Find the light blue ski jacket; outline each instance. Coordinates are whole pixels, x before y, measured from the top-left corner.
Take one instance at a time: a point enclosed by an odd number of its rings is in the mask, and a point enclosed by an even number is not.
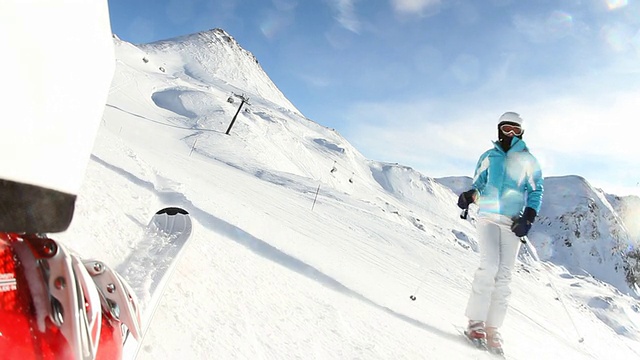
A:
[[[529,207],[539,213],[543,194],[543,178],[538,161],[529,151],[524,141],[514,136],[510,150],[506,154],[498,142],[494,142],[494,147],[481,155],[477,164],[472,186],[480,194],[477,202],[479,206],[479,214],[486,213],[503,215],[509,218],[520,216],[525,207]]]

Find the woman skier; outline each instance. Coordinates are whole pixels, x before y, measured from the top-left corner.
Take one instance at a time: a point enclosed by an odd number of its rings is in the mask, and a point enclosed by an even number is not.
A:
[[[465,314],[469,320],[465,333],[476,345],[487,348],[492,352],[503,354],[503,342],[498,329],[503,323],[506,314],[512,273],[521,242],[528,233],[540,209],[543,192],[543,179],[539,164],[535,157],[531,154],[522,138],[524,133],[522,117],[514,112],[506,112],[499,118],[498,129],[498,141],[494,142],[494,147],[482,154],[477,163],[471,189],[459,195],[458,206],[462,209],[467,209],[472,202],[479,205],[477,226],[480,246],[480,264],[475,273],[471,292]]]

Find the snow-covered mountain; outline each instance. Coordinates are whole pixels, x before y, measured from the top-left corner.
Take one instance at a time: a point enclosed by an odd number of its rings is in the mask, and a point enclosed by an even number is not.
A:
[[[455,195],[470,185],[469,177],[431,178],[405,166],[368,160],[335,131],[304,117],[275,86],[253,56],[224,31],[218,29],[150,44],[134,45],[114,37],[118,66],[72,227],[59,237],[84,256],[101,258],[125,270],[127,254],[134,252],[147,218],[161,205],[185,206],[194,217],[196,231],[151,325],[143,346],[141,358],[222,358],[415,359],[484,358],[462,340],[455,326],[465,323],[464,308],[478,257],[474,222],[459,219]],[[638,209],[636,198],[622,198],[602,193],[577,176],[547,178],[543,208],[530,237],[542,258],[551,262],[546,271],[523,258],[514,277],[511,312],[503,329],[508,358],[624,359],[640,356],[640,312],[635,295],[625,281],[625,253],[637,247],[638,236],[631,234]],[[238,94],[248,98],[227,136],[227,130],[241,103]]]
[[[635,278],[640,273],[640,269],[629,262],[628,255],[629,251],[638,247],[638,243],[629,233],[621,215],[614,208],[602,191],[594,188],[583,178],[575,176],[545,178],[546,192],[551,195],[545,198],[539,219],[533,228],[532,241],[537,244],[539,251],[544,258],[563,266],[573,273],[585,272],[600,280],[610,283],[625,293],[633,293],[638,294],[636,284],[628,284],[627,279]]]

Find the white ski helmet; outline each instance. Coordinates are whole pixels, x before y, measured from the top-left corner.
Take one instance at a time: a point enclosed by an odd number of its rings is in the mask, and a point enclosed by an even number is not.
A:
[[[499,118],[499,122],[498,125],[502,124],[504,122],[508,122],[512,123],[517,124],[521,127],[523,127],[523,120],[518,113],[514,112],[506,112]]]

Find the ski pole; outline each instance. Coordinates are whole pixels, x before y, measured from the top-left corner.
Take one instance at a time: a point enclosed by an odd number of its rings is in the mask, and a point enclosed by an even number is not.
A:
[[[526,246],[528,251],[534,259],[538,264],[542,264],[545,269],[545,273],[549,282],[557,297],[560,301],[563,306],[564,310],[571,322],[578,337],[578,343],[584,343],[584,338],[581,334],[563,299],[551,278],[549,269],[542,262],[539,257],[535,248],[528,239],[526,235],[520,238],[521,242]]]
[[[460,213],[460,218],[463,219],[467,219],[468,215],[468,209],[469,211],[468,207],[464,209],[463,210],[461,214]]]

